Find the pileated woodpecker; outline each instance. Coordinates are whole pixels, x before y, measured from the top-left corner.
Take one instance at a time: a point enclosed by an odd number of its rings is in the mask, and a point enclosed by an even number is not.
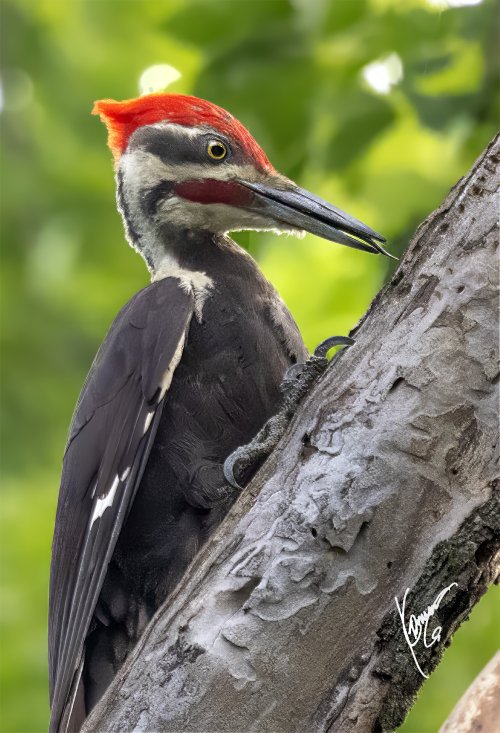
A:
[[[118,314],[96,356],[76,406],[66,446],[53,543],[50,586],[49,645],[51,732],[76,731],[103,693],[152,616],[236,497],[233,463],[223,463],[240,446],[247,443],[281,407],[280,383],[287,368],[307,360],[307,352],[297,327],[286,306],[250,256],[227,236],[230,231],[247,229],[313,233],[329,240],[374,253],[384,253],[380,234],[280,175],[243,125],[223,109],[193,96],[153,94],[127,101],[100,100],[93,108],[106,125],[115,162],[118,206],[130,245],[144,257],[153,282],[135,295]]]

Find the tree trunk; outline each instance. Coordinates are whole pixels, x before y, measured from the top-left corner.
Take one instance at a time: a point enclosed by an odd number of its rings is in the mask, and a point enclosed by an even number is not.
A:
[[[452,635],[499,571],[500,519],[496,465],[498,437],[495,386],[498,382],[496,289],[498,234],[497,220],[500,141],[498,137],[442,204],[419,228],[390,283],[383,289],[353,333],[357,344],[337,355],[299,409],[286,435],[193,563],[181,583],[155,617],[137,647],[86,724],[84,731],[308,732],[331,731],[338,733],[393,730],[403,721],[424,678],[433,671]],[[422,614],[443,592],[441,602],[427,628],[427,647],[422,639],[410,650],[395,599],[402,605],[406,589],[405,629],[411,614]]]

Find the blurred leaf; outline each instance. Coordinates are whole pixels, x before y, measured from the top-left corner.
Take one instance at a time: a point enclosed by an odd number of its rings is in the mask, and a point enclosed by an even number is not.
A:
[[[431,73],[428,68],[425,75],[420,78],[417,83],[417,89],[421,94],[434,96],[439,95],[452,95],[479,92],[484,72],[484,60],[479,43],[467,44],[461,43],[448,65]]]
[[[395,119],[395,112],[389,103],[381,97],[376,97],[367,93],[360,92],[356,95],[351,95],[349,101],[341,106],[339,110],[332,110],[335,116],[338,129],[327,148],[326,163],[336,169],[341,168],[362,156],[367,148],[371,145],[375,138],[393,123]]]
[[[347,29],[352,30],[352,26],[366,18],[368,6],[368,0],[357,0],[353,2],[339,2],[327,3],[327,12],[324,24],[325,33],[330,34],[338,34]]]
[[[474,107],[476,107],[479,101],[478,95],[472,94],[456,96],[449,95],[445,96],[425,96],[409,91],[408,95],[417,110],[423,125],[437,129],[444,130],[450,127],[454,123],[465,123],[469,122],[469,130],[472,126],[472,122],[474,118]]]
[[[252,2],[241,2],[235,7],[233,0],[219,0],[215,3],[203,1],[186,3],[165,25],[165,30],[175,37],[200,47],[219,50],[225,45],[231,47],[250,35],[266,35],[271,27],[278,21],[289,20],[293,15],[291,4],[286,0],[274,0],[270,3],[266,0],[252,0]]]
[[[311,82],[315,75],[314,64],[304,40],[299,36],[289,36],[284,40],[278,37],[248,38],[238,49],[239,64],[235,65],[232,53],[218,55],[208,62],[195,87],[195,93],[213,100],[228,108],[245,123],[262,146],[269,151],[272,162],[281,169],[287,169],[293,166],[303,157],[304,145],[312,114],[312,99],[315,89]],[[221,86],[220,79],[225,79],[225,84]]]

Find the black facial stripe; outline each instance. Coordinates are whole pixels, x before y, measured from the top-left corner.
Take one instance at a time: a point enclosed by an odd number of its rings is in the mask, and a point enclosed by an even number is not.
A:
[[[237,144],[215,130],[208,128],[193,136],[191,128],[181,126],[161,128],[150,126],[144,126],[137,129],[130,138],[128,146],[128,151],[139,150],[144,150],[158,157],[166,164],[172,165],[191,164],[204,164],[208,166],[216,166],[229,160],[237,164],[242,164],[246,161],[246,157]],[[228,153],[222,162],[209,157],[207,150],[207,144],[213,140],[221,140],[227,148]]]
[[[159,203],[167,198],[174,192],[175,182],[170,180],[164,180],[152,188],[148,189],[146,188],[141,191],[141,205],[143,213],[148,217],[152,217],[156,214]]]
[[[189,140],[190,146],[185,145],[188,140],[172,134],[167,134],[165,130],[149,127],[142,127],[134,133],[132,146],[129,142],[129,149],[139,148],[159,158],[163,161],[167,163],[179,164],[183,162],[193,162],[190,158],[194,152],[193,140]],[[196,163],[198,160],[200,151],[196,148]],[[189,158],[187,153],[190,153]]]

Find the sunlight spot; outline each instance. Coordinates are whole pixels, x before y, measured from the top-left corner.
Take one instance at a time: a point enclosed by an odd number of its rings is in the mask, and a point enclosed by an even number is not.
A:
[[[82,241],[82,235],[76,221],[66,215],[62,214],[50,219],[42,226],[29,252],[27,260],[27,275],[30,286],[39,293],[53,293],[53,289],[59,287],[63,283],[71,280],[71,276],[76,264]]]
[[[149,67],[142,72],[139,82],[139,90],[141,95],[162,91],[170,85],[181,78],[181,73],[171,65],[165,64],[158,64]]]
[[[31,78],[26,72],[21,69],[15,68],[7,68],[2,71],[0,102],[0,111],[15,112],[22,110],[30,104],[33,98],[33,83]]]
[[[451,8],[457,8],[469,6],[476,6],[481,4],[484,0],[426,0],[428,5],[436,9],[441,10],[445,10]]]
[[[393,86],[400,82],[403,77],[403,65],[401,59],[398,54],[393,53],[383,59],[372,62],[364,67],[361,72],[364,80],[375,92],[382,94],[388,94]]]

